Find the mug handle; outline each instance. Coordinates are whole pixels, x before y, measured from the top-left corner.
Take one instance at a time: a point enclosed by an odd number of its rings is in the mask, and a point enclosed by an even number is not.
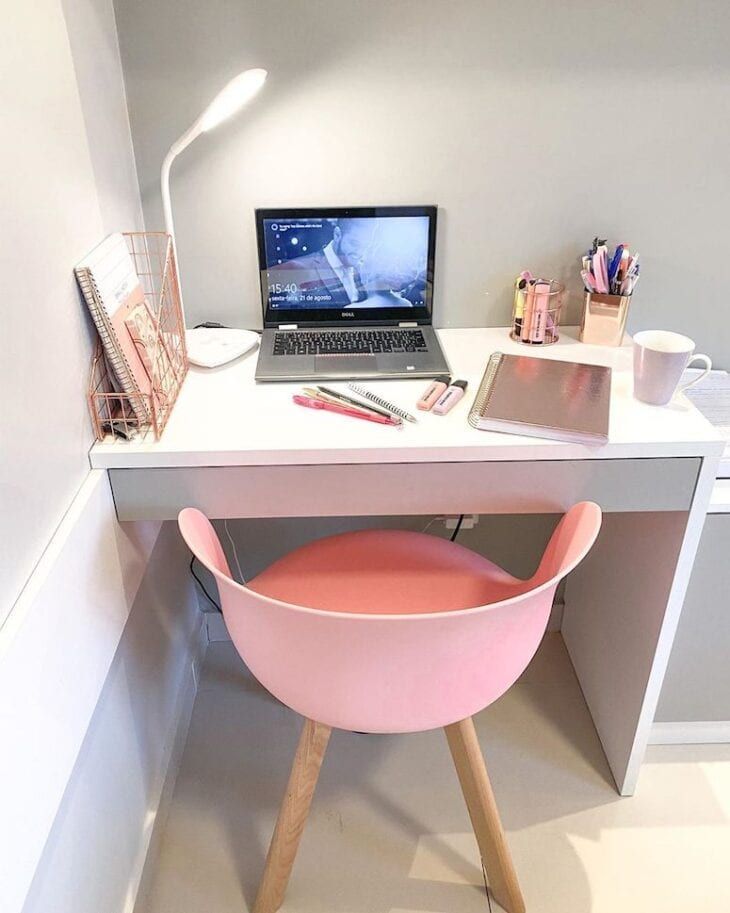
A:
[[[706,355],[697,353],[693,355],[690,359],[687,366],[691,365],[695,361],[699,360],[703,362],[705,366],[705,370],[694,379],[685,384],[680,386],[680,391],[685,391],[705,378],[710,372],[712,368],[712,363],[710,358]]]

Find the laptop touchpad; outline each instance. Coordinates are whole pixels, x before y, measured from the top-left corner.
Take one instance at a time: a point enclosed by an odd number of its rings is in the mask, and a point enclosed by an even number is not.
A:
[[[322,355],[315,357],[315,370],[320,373],[359,374],[365,372],[374,372],[377,368],[377,359],[375,355]]]

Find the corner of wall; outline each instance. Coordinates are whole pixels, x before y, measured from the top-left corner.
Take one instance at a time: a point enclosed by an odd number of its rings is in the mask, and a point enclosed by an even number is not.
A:
[[[188,727],[207,639],[203,633],[203,620],[187,570],[187,553],[174,524],[165,523],[151,555],[112,664],[105,681],[23,907],[23,913],[100,913],[131,913],[141,885],[144,892],[146,860],[154,858],[157,836],[166,811]]]

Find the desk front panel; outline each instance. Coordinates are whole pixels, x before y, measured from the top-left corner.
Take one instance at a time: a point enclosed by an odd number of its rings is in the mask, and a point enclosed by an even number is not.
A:
[[[212,518],[246,518],[324,516],[375,516],[456,513],[561,513],[579,500],[594,500],[606,511],[689,511],[701,462],[700,457],[551,461],[468,462],[209,467],[108,470],[119,520],[174,519],[183,507],[196,506]]]

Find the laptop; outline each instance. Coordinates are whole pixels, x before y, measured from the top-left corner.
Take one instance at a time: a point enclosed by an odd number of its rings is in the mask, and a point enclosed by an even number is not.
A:
[[[257,209],[256,220],[264,329],[255,375],[257,381],[286,381],[315,379],[430,377],[450,372],[432,324],[433,277],[437,206],[405,206],[302,209]]]

